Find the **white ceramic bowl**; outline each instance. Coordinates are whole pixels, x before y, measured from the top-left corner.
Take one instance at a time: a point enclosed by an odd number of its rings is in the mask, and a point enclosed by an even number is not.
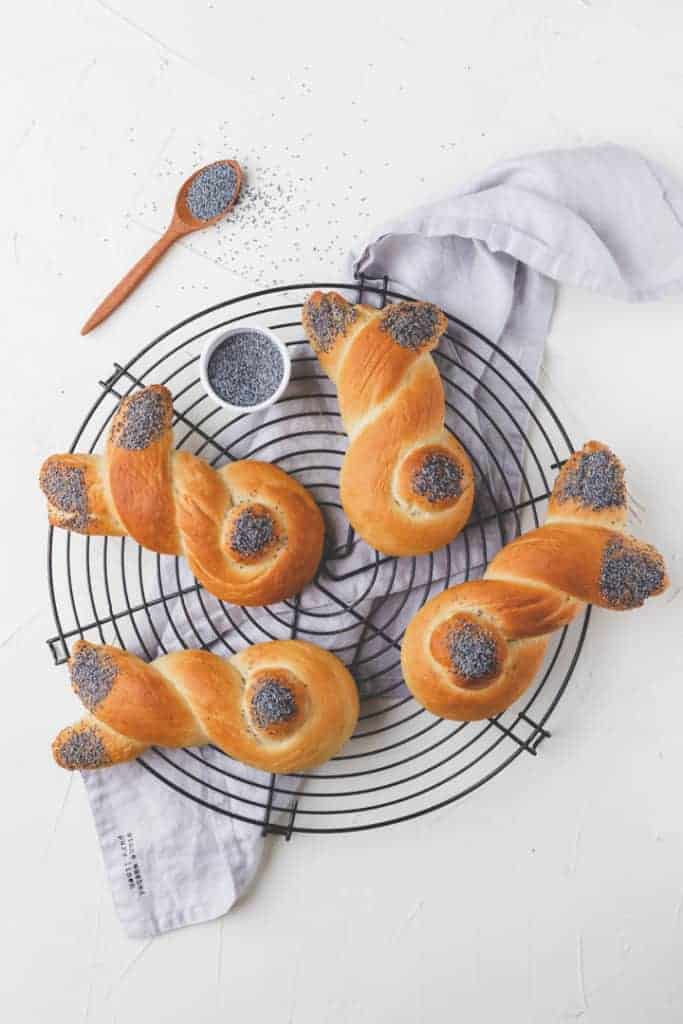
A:
[[[267,327],[257,324],[243,324],[234,326],[207,343],[201,355],[199,367],[201,383],[205,391],[212,400],[222,407],[235,414],[241,414],[257,412],[268,408],[280,399],[284,393],[289,383],[291,372],[291,360],[286,346],[276,334]],[[258,334],[269,339],[280,352],[283,360],[283,377],[278,387],[271,396],[262,402],[252,405],[235,405],[222,398],[213,388],[208,377],[208,368],[210,359],[215,349],[232,336],[243,333],[251,333]]]

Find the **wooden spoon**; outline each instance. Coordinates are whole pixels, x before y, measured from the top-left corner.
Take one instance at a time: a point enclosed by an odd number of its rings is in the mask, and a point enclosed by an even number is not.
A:
[[[177,196],[172,219],[165,233],[155,244],[134,266],[100,304],[81,329],[81,334],[85,335],[107,318],[128,296],[138,285],[169,247],[178,239],[189,233],[205,228],[214,224],[231,210],[238,198],[242,182],[242,172],[238,162],[231,160],[221,160],[205,166],[192,174],[181,187]],[[193,216],[187,201],[187,194],[195,179],[213,166],[228,165],[233,169],[235,176],[234,190],[228,203],[214,216],[209,219],[199,219]]]

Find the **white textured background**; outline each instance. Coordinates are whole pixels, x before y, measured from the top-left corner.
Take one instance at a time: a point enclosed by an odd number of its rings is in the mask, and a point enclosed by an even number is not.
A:
[[[584,655],[539,759],[519,758],[504,775],[457,806],[397,829],[346,837],[276,841],[252,892],[228,918],[145,943],[125,940],[113,910],[81,785],[52,766],[48,742],[74,710],[63,669],[54,669],[42,640],[53,632],[44,573],[45,516],[34,478],[43,456],[67,445],[98,378],[164,327],[198,308],[263,283],[337,274],[344,251],[376,221],[434,196],[495,160],[531,149],[607,140],[631,144],[683,174],[683,5],[677,0],[555,0],[314,4],[188,0],[27,0],[4,9],[0,48],[3,199],[1,337],[2,526],[0,668],[3,691],[0,838],[0,1013],[15,1022],[272,1021],[302,1024],[430,1021],[659,1024],[683,1019],[682,658],[680,589],[682,300],[635,308],[569,290],[560,299],[541,382],[575,437],[605,439],[626,460],[632,490],[646,506],[642,530],[667,556],[675,581],[668,595],[632,616],[595,614]],[[97,301],[159,234],[178,182],[198,162],[233,155],[251,172],[252,194],[232,222],[176,248],[121,312],[86,340],[77,331]]]

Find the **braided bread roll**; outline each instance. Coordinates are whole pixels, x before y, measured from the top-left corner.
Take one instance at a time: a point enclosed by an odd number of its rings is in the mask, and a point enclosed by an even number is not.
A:
[[[173,449],[171,393],[163,386],[153,385],[123,399],[114,416],[105,455],[69,454],[49,456],[40,471],[40,485],[47,499],[50,524],[80,533],[112,536],[129,535],[145,548],[164,554],[185,556],[195,577],[216,597],[238,605],[259,606],[286,599],[298,592],[313,578],[323,552],[324,522],[315,501],[300,484],[277,467],[258,461],[233,462],[217,470],[195,455]]]
[[[640,607],[648,597],[662,593],[668,584],[664,562],[656,549],[624,533],[628,505],[622,464],[605,445],[591,441],[571,457],[558,475],[550,501],[545,525],[523,535],[502,548],[489,565],[483,579],[456,585],[428,601],[409,624],[402,646],[402,665],[405,682],[419,702],[439,717],[464,721],[484,719],[504,710],[524,692],[541,666],[551,632],[571,622],[586,602],[617,611]]]
[[[304,304],[302,325],[325,373],[336,384],[342,420],[351,440],[341,468],[340,493],[344,512],[359,536],[382,553],[398,556],[427,554],[450,542],[461,530],[469,517],[474,497],[471,463],[460,444],[444,427],[445,406],[443,384],[430,353],[448,326],[445,315],[434,305],[423,302],[400,302],[380,310],[364,305],[350,305],[337,293],[314,292]]]
[[[358,718],[358,695],[353,678],[337,656],[312,644],[297,640],[259,642],[227,660],[203,650],[186,650],[165,655],[148,664],[129,652],[110,646],[77,641],[69,665],[73,689],[89,713],[76,724],[62,730],[53,743],[54,760],[63,768],[85,770],[105,767],[137,758],[148,746],[180,747],[213,744],[238,761],[271,772],[296,772],[318,766],[334,755],[352,734]]]

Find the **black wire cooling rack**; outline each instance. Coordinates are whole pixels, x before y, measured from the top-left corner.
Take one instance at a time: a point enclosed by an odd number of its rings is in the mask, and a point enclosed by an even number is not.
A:
[[[262,610],[233,608],[206,594],[177,558],[149,553],[127,538],[83,537],[50,528],[48,540],[48,580],[57,633],[47,641],[56,665],[67,661],[71,643],[78,638],[117,644],[152,658],[172,647],[202,647],[227,655],[257,641],[292,635],[324,644],[346,662],[361,685],[361,714],[356,732],[340,755],[316,772],[275,777],[248,769],[213,747],[183,750],[149,749],[139,761],[157,780],[203,806],[289,838],[294,832],[341,833],[379,827],[414,818],[458,800],[493,778],[522,754],[536,755],[579,657],[591,610],[554,636],[537,682],[511,710],[483,722],[457,723],[435,718],[413,700],[401,681],[399,653],[403,625],[429,597],[455,582],[478,575],[500,545],[541,522],[555,471],[574,449],[554,410],[520,366],[468,324],[449,315],[449,330],[434,355],[445,385],[448,428],[458,437],[473,461],[478,495],[470,522],[455,543],[437,554],[414,559],[386,558],[366,547],[344,520],[338,497],[338,472],[346,445],[333,386],[320,369],[303,335],[300,318],[302,301],[313,288],[334,288],[352,299],[381,305],[408,297],[362,278],[356,284],[299,284],[256,291],[215,305],[171,327],[100,383],[100,392],[78,430],[70,450],[95,450],[102,441],[121,397],[151,383],[164,383],[173,393],[177,445],[202,455],[216,466],[247,455],[273,462],[298,478],[315,496],[326,518],[327,548],[315,581],[297,598]],[[293,367],[291,388],[267,416],[230,416],[207,399],[199,382],[198,359],[202,346],[228,325],[256,320],[278,332],[290,349]]]

